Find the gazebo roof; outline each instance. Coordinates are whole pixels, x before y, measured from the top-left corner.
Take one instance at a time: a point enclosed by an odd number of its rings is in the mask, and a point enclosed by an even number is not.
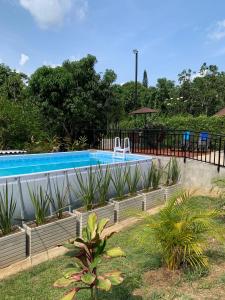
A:
[[[158,112],[158,110],[149,108],[147,107],[143,107],[141,108],[136,110],[129,113],[129,115],[143,114],[156,113]]]
[[[220,110],[214,115],[219,116],[225,116],[225,108],[224,108]]]

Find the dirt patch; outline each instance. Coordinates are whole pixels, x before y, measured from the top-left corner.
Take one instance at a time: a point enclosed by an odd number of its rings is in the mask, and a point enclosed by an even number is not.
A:
[[[144,287],[140,289],[134,290],[134,295],[143,296],[148,296],[150,297],[145,299],[151,299],[151,294],[154,292],[163,295],[161,299],[188,299],[200,300],[204,299],[211,300],[225,300],[225,263],[216,265],[212,265],[208,275],[204,277],[198,278],[195,280],[188,280],[185,276],[181,271],[170,271],[165,268],[154,270],[147,272],[143,275],[143,281]]]

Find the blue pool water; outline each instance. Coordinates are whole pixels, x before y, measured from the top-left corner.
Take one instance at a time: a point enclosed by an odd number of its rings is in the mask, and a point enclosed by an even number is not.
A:
[[[149,157],[137,155],[133,155],[127,154],[125,158],[118,157],[114,157],[113,153],[100,151],[95,152],[87,151],[81,151],[79,152],[56,153],[46,154],[22,155],[11,156],[9,155],[0,157],[0,177],[20,175],[35,173],[52,171],[61,170],[94,165],[100,164],[104,164],[117,163],[128,161],[137,161],[145,159],[149,159]]]

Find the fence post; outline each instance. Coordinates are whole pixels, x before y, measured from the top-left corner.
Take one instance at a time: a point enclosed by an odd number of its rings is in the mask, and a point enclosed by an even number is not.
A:
[[[186,163],[186,149],[187,145],[186,142],[186,138],[185,136],[185,140],[184,151],[184,163]]]
[[[217,168],[218,174],[220,171],[220,166],[221,152],[221,137],[220,135],[219,144],[219,150],[218,157],[218,161],[217,164],[218,162]]]

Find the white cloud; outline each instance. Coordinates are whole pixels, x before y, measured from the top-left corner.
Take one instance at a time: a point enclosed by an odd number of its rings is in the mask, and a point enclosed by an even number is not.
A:
[[[208,36],[209,36],[210,39],[219,41],[220,40],[224,38],[225,38],[225,18],[224,20],[218,21],[216,24],[211,30]]]
[[[61,66],[61,64],[58,64],[47,61],[43,61],[43,65],[48,66],[54,68]]]
[[[24,9],[28,10],[42,29],[46,29],[50,27],[62,24],[64,19],[65,19],[66,15],[74,9],[77,18],[82,19],[87,15],[88,4],[87,0],[19,0],[20,4]]]
[[[23,53],[22,53],[20,57],[19,65],[22,66],[26,64],[29,60],[29,56]]]

